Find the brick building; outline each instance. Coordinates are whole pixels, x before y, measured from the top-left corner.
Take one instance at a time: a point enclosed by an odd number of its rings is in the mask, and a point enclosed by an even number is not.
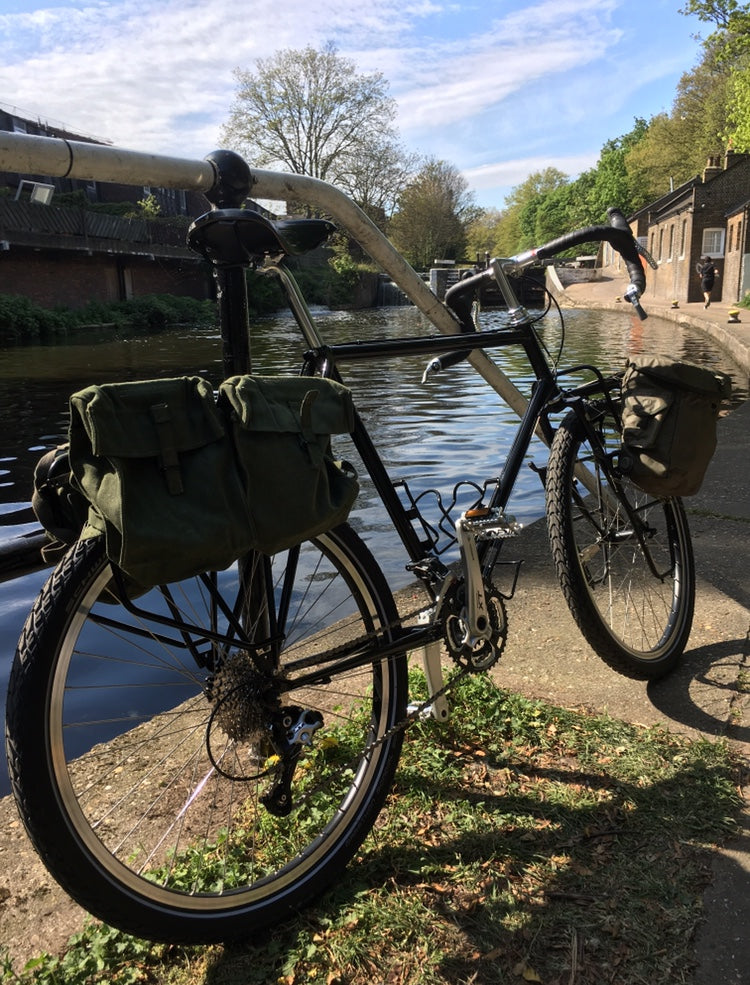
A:
[[[647,270],[647,295],[687,302],[700,302],[703,298],[695,267],[701,256],[710,255],[719,271],[714,290],[714,298],[731,304],[741,300],[750,289],[750,230],[748,222],[750,207],[750,156],[729,152],[723,157],[709,158],[704,172],[636,212],[629,220],[633,233],[649,251],[658,264],[658,270]],[[619,273],[622,263],[609,246],[604,246],[600,262],[603,268]]]
[[[23,295],[45,306],[62,305],[77,307],[91,300],[114,301],[149,294],[167,293],[202,298],[210,297],[211,281],[206,264],[185,247],[185,238],[189,220],[207,211],[208,203],[202,195],[179,190],[0,172],[0,293]],[[97,143],[102,142],[44,122],[31,120],[0,106],[0,130]],[[137,203],[152,194],[159,206],[159,219],[125,218],[105,210],[129,202],[137,212]]]

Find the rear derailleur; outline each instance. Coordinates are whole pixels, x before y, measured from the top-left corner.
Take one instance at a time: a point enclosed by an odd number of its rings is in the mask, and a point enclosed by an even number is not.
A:
[[[270,777],[270,785],[260,800],[270,814],[281,817],[286,816],[292,811],[292,782],[297,764],[304,748],[312,746],[314,736],[325,720],[320,712],[294,705],[282,706],[279,695],[279,682],[257,671],[251,656],[242,650],[225,658],[207,683],[206,694],[213,707],[206,734],[206,745],[209,757],[216,771],[228,779],[240,782]],[[230,754],[217,755],[215,751],[229,742]],[[216,730],[224,736],[219,740]]]

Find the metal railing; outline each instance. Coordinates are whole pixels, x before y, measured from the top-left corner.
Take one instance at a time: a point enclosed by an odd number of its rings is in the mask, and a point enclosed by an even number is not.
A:
[[[182,227],[172,223],[149,220],[142,218],[128,218],[78,207],[56,207],[52,205],[42,205],[0,198],[0,239],[12,240],[16,234],[22,243],[35,234],[72,239],[116,241],[133,244],[160,245],[178,248],[187,254],[187,246],[185,241],[188,219]]]

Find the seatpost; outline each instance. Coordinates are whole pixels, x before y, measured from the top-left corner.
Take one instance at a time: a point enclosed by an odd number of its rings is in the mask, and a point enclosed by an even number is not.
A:
[[[250,325],[246,273],[247,264],[235,263],[223,263],[218,258],[213,264],[213,273],[216,282],[222,344],[224,377],[251,373]],[[273,634],[269,602],[269,588],[272,584],[269,560],[253,551],[238,560],[238,571],[244,604],[240,614],[244,626],[250,637],[259,640],[269,640]],[[252,183],[250,170],[245,161],[234,152],[219,150],[211,153],[206,159],[214,167],[216,178],[214,185],[206,195],[213,209],[241,209],[248,197]]]
[[[214,265],[213,274],[216,283],[223,356],[223,374],[225,378],[240,374],[250,374],[252,369],[249,334],[249,311],[245,268],[238,266],[224,266]]]
[[[246,265],[232,265],[215,262],[213,266],[213,274],[217,287],[217,295],[222,343],[224,377],[251,373],[252,365],[246,271]],[[206,159],[214,167],[216,174],[215,185],[205,194],[214,209],[241,208],[249,195],[252,182],[250,170],[245,161],[234,152],[219,150],[208,155]]]

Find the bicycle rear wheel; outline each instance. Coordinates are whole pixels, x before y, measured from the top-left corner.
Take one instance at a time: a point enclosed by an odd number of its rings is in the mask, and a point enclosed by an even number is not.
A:
[[[690,633],[694,606],[695,578],[693,554],[686,516],[680,499],[656,499],[627,480],[614,477],[586,437],[585,428],[574,412],[563,419],[552,444],[546,478],[546,499],[548,526],[554,564],[570,611],[587,641],[602,659],[619,672],[635,678],[656,679],[670,671],[682,655]],[[610,412],[602,412],[595,427],[606,456],[619,448],[619,429]],[[590,475],[585,487],[576,471],[583,465]]]
[[[345,525],[296,550],[269,559],[257,555],[240,592],[237,566],[213,576],[155,589],[135,600],[133,612],[114,602],[111,590],[112,571],[101,539],[79,543],[60,564],[41,593],[24,628],[11,675],[8,700],[7,745],[12,787],[30,836],[46,865],[70,895],[96,916],[135,935],[156,940],[196,943],[250,936],[288,916],[330,886],[368,834],[390,788],[402,742],[402,730],[389,731],[407,714],[406,656],[377,657],[396,623],[396,610],[385,579],[362,541]],[[256,649],[231,644],[262,568],[268,589],[255,593],[253,638],[267,641]],[[357,652],[368,656],[354,667],[333,669],[332,660],[347,654],[355,664]],[[279,757],[280,742],[291,754]]]

